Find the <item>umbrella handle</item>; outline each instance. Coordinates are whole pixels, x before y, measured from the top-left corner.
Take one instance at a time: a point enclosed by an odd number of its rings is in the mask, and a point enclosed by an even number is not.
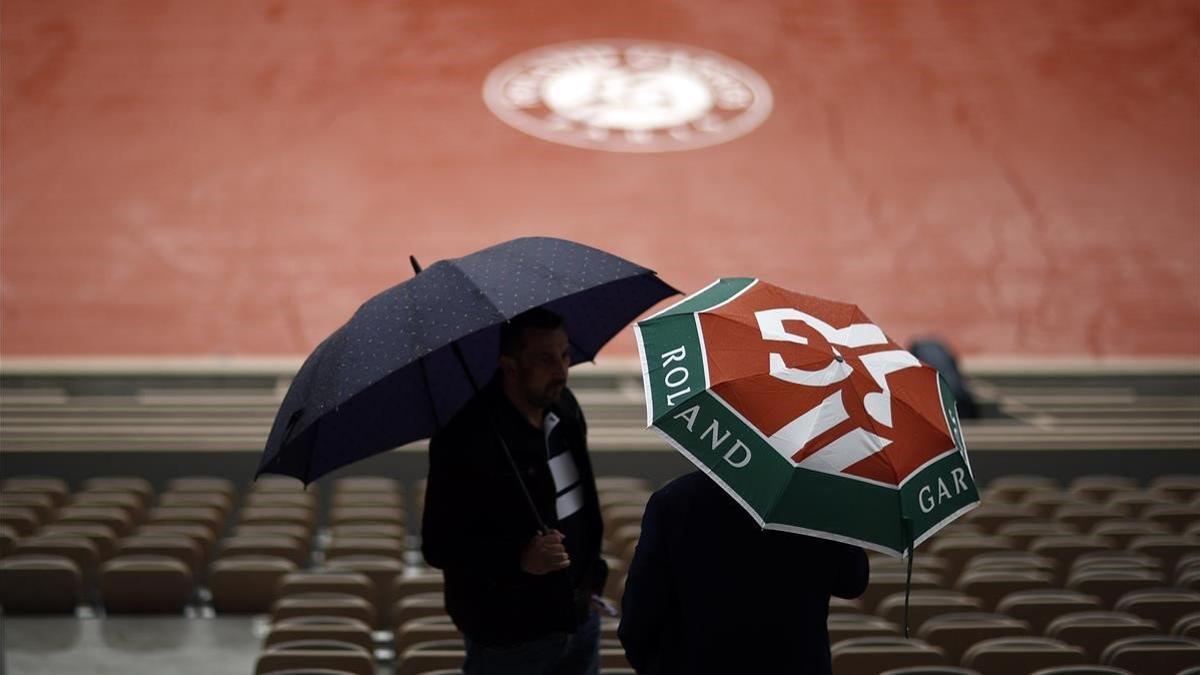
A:
[[[913,560],[915,553],[915,546],[913,545],[912,528],[912,519],[904,517],[902,520],[902,526],[907,539],[908,549],[908,555],[905,594],[904,623],[904,635],[905,639],[909,639],[909,606]]]
[[[493,418],[489,415],[489,422],[496,437],[510,466],[513,470],[518,484],[536,522],[540,534],[545,534],[549,530],[542,519],[538,510],[515,462],[510,451],[507,443],[499,431]]]

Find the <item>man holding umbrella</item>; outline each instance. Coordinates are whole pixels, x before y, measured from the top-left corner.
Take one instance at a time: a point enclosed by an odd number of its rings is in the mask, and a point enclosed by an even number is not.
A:
[[[600,555],[602,524],[594,477],[587,452],[585,419],[566,383],[571,345],[561,317],[545,309],[533,308],[501,326],[498,374],[432,438],[422,532],[422,549],[428,563],[444,570],[446,609],[466,638],[465,673],[597,673],[599,621],[592,599],[604,586],[608,570]]]

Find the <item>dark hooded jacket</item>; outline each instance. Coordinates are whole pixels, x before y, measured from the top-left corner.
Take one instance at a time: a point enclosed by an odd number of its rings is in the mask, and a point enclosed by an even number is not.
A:
[[[574,461],[582,491],[582,505],[571,520],[572,528],[561,528],[556,513],[557,492],[549,463],[548,441],[543,431],[533,427],[505,396],[498,376],[466,405],[430,442],[430,462],[422,525],[422,550],[427,563],[444,571],[446,609],[458,628],[471,640],[494,647],[515,644],[558,632],[572,632],[588,616],[590,595],[602,591],[608,570],[600,554],[603,528],[595,483],[586,445],[586,422],[574,396],[567,388],[547,412],[559,418],[552,438],[558,452],[564,443]],[[497,432],[505,438],[515,463],[547,528],[567,529],[565,545],[572,562],[568,569],[536,577],[520,570],[520,553],[539,528],[497,437]]]

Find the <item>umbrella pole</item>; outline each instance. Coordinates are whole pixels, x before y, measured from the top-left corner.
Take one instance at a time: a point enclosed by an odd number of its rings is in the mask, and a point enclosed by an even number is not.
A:
[[[524,481],[512,455],[507,443],[501,434],[492,416],[488,414],[488,421],[492,431],[501,446],[504,455],[516,478],[517,482],[535,520],[540,533],[546,533],[548,529],[541,516]],[[467,377],[476,395],[480,392],[480,388],[468,366],[460,347],[456,341],[451,343],[452,351]],[[415,274],[419,274],[422,268],[415,256],[409,255],[410,262]],[[427,374],[422,359],[421,363],[422,375],[428,388]],[[436,406],[433,406],[435,419],[437,415]]]
[[[908,555],[905,594],[904,625],[904,635],[905,639],[909,639],[909,606],[913,560],[915,552],[915,546],[913,545],[912,528],[912,518],[902,517],[902,524],[907,541],[908,549]]]

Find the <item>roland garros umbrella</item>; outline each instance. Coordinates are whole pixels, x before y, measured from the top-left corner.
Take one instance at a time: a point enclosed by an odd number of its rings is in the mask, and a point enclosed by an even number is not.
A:
[[[724,278],[636,325],[647,403],[647,423],[714,480],[767,529],[790,531],[854,544],[896,556],[911,555],[911,549],[979,503],[951,392],[934,368],[924,365],[894,342],[856,306],[799,294],[750,278]]]

